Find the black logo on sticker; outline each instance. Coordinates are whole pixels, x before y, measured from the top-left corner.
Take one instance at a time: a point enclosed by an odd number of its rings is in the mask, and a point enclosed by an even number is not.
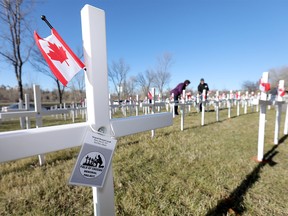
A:
[[[105,157],[99,152],[90,152],[83,157],[80,163],[80,171],[82,175],[86,178],[95,178],[100,175],[103,171],[105,167]]]

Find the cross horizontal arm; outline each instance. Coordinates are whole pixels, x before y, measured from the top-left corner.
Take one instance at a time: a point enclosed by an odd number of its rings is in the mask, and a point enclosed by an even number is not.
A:
[[[147,115],[131,117],[126,118],[114,119],[110,120],[113,136],[118,137],[129,135],[141,132],[155,129],[172,125],[173,123],[173,117],[172,113],[160,113]]]
[[[61,150],[81,145],[86,131],[89,127],[87,122],[81,123],[47,127],[24,130],[20,130],[0,133],[0,153],[1,151],[0,163],[37,155]],[[115,119],[109,120],[115,137],[119,137],[132,134],[155,129],[172,125],[173,122],[172,113],[158,113],[156,114],[133,117]]]
[[[72,109],[58,109],[56,110],[44,110],[39,113],[35,111],[16,111],[10,112],[10,111],[6,113],[0,113],[0,119],[6,119],[22,117],[37,117],[35,116],[41,114],[42,116],[49,115],[64,114],[68,114]]]
[[[1,113],[0,114],[0,119],[4,119],[6,118],[10,119],[11,118],[26,117],[36,117],[34,116],[38,113],[35,111],[19,111],[17,112]]]
[[[86,131],[89,127],[86,121],[85,123],[80,123],[65,125],[47,127],[31,129],[27,130],[20,130],[0,133],[0,153],[1,151],[0,163],[2,162],[14,160],[27,157],[56,151],[81,145]]]

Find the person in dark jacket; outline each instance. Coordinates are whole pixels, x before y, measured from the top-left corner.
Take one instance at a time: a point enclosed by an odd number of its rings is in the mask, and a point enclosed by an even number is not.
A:
[[[204,88],[206,91],[205,99],[206,97],[207,99],[207,93],[208,95],[209,88],[207,82],[206,84],[203,77],[202,79],[201,77],[200,82],[198,86],[198,92],[200,96],[201,101],[199,105],[200,112],[202,112],[202,101],[203,97],[202,99],[203,95],[202,95]]]
[[[182,93],[190,83],[190,81],[189,80],[185,80],[183,83],[179,83],[175,88],[170,91],[171,96],[173,93],[174,97],[174,102],[177,103],[178,103],[178,99],[180,95],[181,96]],[[178,111],[178,107],[179,106],[175,105],[174,110],[175,115],[179,115]]]

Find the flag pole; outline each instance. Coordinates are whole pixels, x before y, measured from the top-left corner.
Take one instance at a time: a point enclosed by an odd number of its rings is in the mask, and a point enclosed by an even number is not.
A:
[[[45,15],[42,15],[41,18],[50,28],[50,29],[54,29],[53,28],[49,21],[47,20]]]

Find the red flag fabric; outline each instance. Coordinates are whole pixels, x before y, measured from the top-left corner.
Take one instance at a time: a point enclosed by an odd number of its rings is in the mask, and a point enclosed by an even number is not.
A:
[[[239,100],[239,95],[237,91],[235,95],[237,100],[238,98]]]
[[[263,92],[267,92],[271,89],[270,84],[271,83],[265,83],[261,80],[263,79],[260,79],[259,84],[259,90]]]
[[[285,90],[281,88],[278,89],[279,95],[279,96],[284,97],[285,94]]]
[[[54,28],[51,31],[51,35],[45,38],[41,38],[34,30],[34,38],[38,47],[40,50],[44,58],[48,64],[52,72],[65,87],[69,81],[80,71],[85,67],[85,66],[77,56],[73,52],[65,42]]]
[[[148,99],[152,100],[153,98],[152,94],[149,90],[148,95]]]

